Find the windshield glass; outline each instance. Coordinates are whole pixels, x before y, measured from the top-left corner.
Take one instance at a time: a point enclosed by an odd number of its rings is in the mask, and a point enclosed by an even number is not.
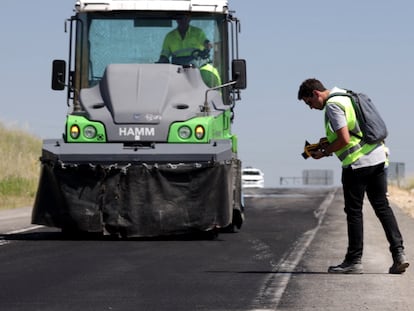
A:
[[[86,15],[80,15],[81,23],[77,26],[78,34],[77,67],[81,66],[81,78],[81,87],[90,87],[98,83],[102,77],[107,65],[113,63],[123,64],[134,63],[146,64],[151,63],[173,63],[183,65],[191,64],[200,68],[208,64],[216,69],[222,82],[227,79],[227,71],[228,66],[224,61],[227,56],[226,52],[227,46],[224,46],[223,29],[226,25],[223,15],[171,14],[162,13],[143,16],[124,12],[113,12],[109,13],[90,13]],[[185,18],[188,25],[179,25]]]

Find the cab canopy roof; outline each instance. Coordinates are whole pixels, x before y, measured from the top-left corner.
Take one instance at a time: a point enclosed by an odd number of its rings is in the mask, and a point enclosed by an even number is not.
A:
[[[77,0],[75,7],[76,12],[99,11],[133,10],[164,11],[183,11],[228,13],[228,0]]]

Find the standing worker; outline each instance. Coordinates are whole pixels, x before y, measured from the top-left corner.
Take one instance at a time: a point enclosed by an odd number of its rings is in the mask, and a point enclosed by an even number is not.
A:
[[[365,192],[381,223],[390,246],[389,248],[394,262],[388,272],[394,274],[402,274],[409,265],[404,252],[403,239],[397,221],[386,196],[384,164],[386,160],[383,143],[373,144],[362,144],[360,138],[350,134],[356,127],[358,122],[350,98],[346,96],[334,96],[329,98],[330,94],[337,93],[346,93],[346,90],[335,87],[331,90],[326,89],[320,81],[312,78],[304,81],[300,86],[298,93],[298,99],[303,101],[312,109],[325,110],[325,120],[326,138],[320,138],[322,142],[327,139],[325,143],[321,143],[321,148],[310,153],[313,159],[318,159],[335,154],[342,162],[342,182],[345,206],[344,210],[347,217],[348,246],[344,261],[338,265],[329,267],[328,273],[353,273],[358,274],[363,273],[363,267],[361,262],[363,251],[363,218],[362,209]],[[360,131],[359,136],[364,135]]]

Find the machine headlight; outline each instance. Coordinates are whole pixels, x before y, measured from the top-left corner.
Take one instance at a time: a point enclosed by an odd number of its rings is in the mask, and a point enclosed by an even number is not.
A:
[[[97,133],[96,128],[93,126],[89,125],[85,127],[83,132],[85,137],[89,139],[91,139],[95,137]]]
[[[72,125],[70,129],[70,135],[72,139],[76,139],[78,138],[80,134],[80,130],[78,125]]]
[[[188,139],[191,135],[191,129],[187,126],[183,126],[179,128],[178,133],[180,138],[183,139]]]
[[[204,138],[205,132],[205,130],[203,126],[199,125],[197,126],[196,126],[195,130],[195,134],[196,138],[200,140]]]

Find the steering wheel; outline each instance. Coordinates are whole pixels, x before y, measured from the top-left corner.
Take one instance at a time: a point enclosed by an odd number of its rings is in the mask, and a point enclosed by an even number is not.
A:
[[[209,59],[210,49],[206,49],[202,50],[198,49],[196,49],[192,52],[191,56],[195,59]]]

